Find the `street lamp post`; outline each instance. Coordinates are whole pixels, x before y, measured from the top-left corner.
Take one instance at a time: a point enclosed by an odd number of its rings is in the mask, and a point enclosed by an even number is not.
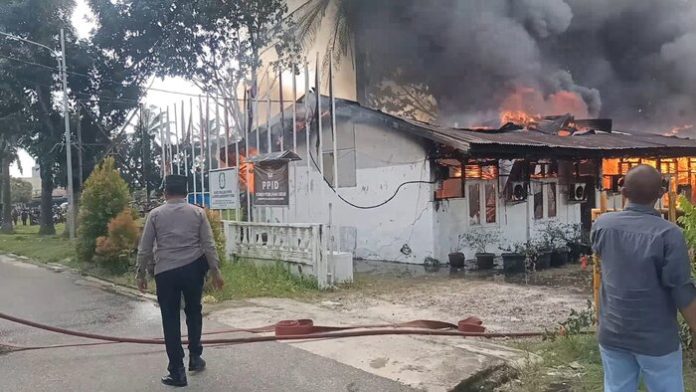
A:
[[[58,70],[61,75],[63,94],[63,109],[65,129],[65,135],[67,174],[68,221],[68,225],[69,235],[71,240],[75,239],[75,222],[73,189],[72,156],[72,148],[68,107],[67,76],[67,71],[65,49],[65,38],[64,31],[62,28],[60,32],[61,46],[60,56],[58,56],[55,50],[45,45],[26,39],[6,33],[0,32],[1,35],[11,39],[27,43],[49,50],[53,55],[57,57],[58,65]]]

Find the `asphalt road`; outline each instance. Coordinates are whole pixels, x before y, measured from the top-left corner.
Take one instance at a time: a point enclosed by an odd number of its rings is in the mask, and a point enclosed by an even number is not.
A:
[[[108,292],[70,272],[55,273],[32,265],[14,262],[0,255],[0,312],[69,329],[119,336],[160,337],[159,310],[153,302],[131,298]],[[281,343],[257,343],[259,344],[208,348],[203,352],[209,368],[202,373],[189,375],[189,387],[183,390],[204,391],[377,391],[381,392],[414,390],[400,384]],[[178,389],[161,385],[158,378],[165,373],[166,355],[161,347],[119,344],[82,348],[66,348],[12,353],[0,355],[0,392],[41,391],[153,391]],[[19,345],[40,345],[85,342],[76,338],[49,333],[0,320],[0,343]],[[205,320],[203,330],[214,330],[224,327]]]

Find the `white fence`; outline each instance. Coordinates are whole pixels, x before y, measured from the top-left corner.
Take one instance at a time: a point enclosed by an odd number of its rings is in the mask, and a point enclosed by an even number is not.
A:
[[[227,243],[227,253],[234,256],[252,259],[276,261],[282,261],[292,264],[294,272],[316,276],[319,288],[327,288],[333,284],[335,275],[331,272],[327,258],[327,242],[325,238],[323,224],[283,224],[229,221],[224,221],[224,227]]]

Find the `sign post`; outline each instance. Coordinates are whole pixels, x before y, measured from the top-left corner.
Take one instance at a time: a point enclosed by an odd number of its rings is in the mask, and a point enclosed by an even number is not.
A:
[[[230,210],[239,208],[239,185],[237,167],[233,168],[228,168],[212,170],[209,173],[210,208],[217,210]]]

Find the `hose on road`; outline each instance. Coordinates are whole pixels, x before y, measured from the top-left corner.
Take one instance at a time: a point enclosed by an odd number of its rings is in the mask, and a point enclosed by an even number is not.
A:
[[[524,338],[546,336],[549,332],[515,332],[499,333],[486,332],[481,320],[475,317],[470,317],[455,324],[440,321],[428,320],[418,320],[395,324],[385,324],[359,325],[346,327],[314,325],[313,321],[308,319],[292,320],[285,320],[276,324],[255,328],[240,329],[240,328],[205,333],[202,335],[209,335],[246,332],[257,333],[266,333],[275,332],[270,336],[251,336],[228,338],[203,339],[201,343],[211,345],[226,345],[276,341],[341,338],[364,336],[395,335],[457,336],[462,337],[495,338]],[[57,348],[93,346],[122,343],[160,345],[164,345],[164,340],[160,338],[144,338],[118,337],[74,331],[35,322],[6,314],[0,312],[0,319],[55,333],[100,341],[89,343],[77,343],[42,346],[15,346],[0,343],[0,354],[4,351],[11,352]],[[183,344],[189,343],[184,339]],[[582,333],[594,333],[589,331]]]

